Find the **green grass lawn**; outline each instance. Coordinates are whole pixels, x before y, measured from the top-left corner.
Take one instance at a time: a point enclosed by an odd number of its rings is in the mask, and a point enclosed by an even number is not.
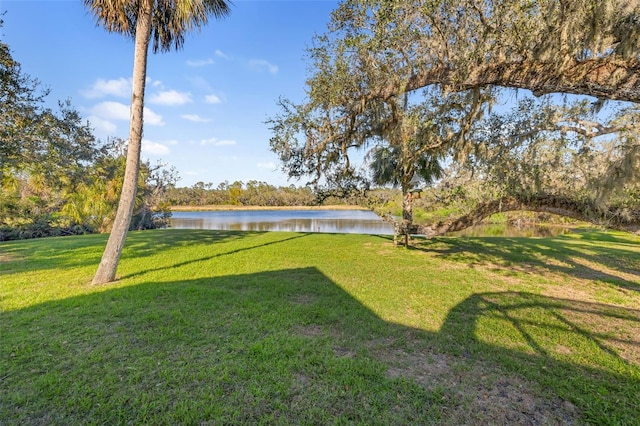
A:
[[[411,249],[394,248],[390,237],[355,235],[163,230],[130,233],[115,284],[94,287],[90,283],[107,237],[98,235],[0,243],[0,424],[507,424],[640,424],[640,237],[621,233],[586,231],[553,238],[441,238],[415,241]]]

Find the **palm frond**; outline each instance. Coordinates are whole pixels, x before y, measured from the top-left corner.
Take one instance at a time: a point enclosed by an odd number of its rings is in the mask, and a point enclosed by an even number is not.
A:
[[[184,43],[186,33],[206,25],[210,16],[219,19],[229,15],[232,2],[228,0],[153,0],[153,11],[152,38],[154,52],[180,49]],[[135,29],[140,7],[142,6],[142,0],[84,0],[84,4],[96,18],[98,25],[103,26],[108,32],[117,32],[135,38]]]

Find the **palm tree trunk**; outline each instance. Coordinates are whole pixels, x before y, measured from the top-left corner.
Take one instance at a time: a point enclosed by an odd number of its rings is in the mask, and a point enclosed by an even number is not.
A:
[[[93,279],[92,284],[101,284],[110,282],[115,279],[118,264],[130,225],[135,202],[140,164],[140,156],[143,126],[143,114],[147,59],[152,25],[152,18],[153,0],[148,0],[141,4],[136,26],[133,74],[130,127],[129,140],[124,180],[115,220],[97,272]]]

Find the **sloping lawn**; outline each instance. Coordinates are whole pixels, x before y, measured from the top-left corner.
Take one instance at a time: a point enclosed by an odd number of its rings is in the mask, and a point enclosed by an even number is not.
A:
[[[487,424],[639,424],[640,387],[640,238],[629,234],[588,231],[551,238],[443,238],[416,241],[412,249],[394,248],[390,238],[380,236],[171,230],[131,232],[119,268],[119,281],[102,287],[89,284],[107,238],[101,235],[0,243],[0,425],[45,424]]]

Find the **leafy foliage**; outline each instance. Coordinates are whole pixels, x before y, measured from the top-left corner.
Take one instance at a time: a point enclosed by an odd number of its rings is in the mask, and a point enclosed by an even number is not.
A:
[[[493,114],[476,124],[474,129],[475,151],[467,156],[465,167],[470,167],[485,183],[505,195],[521,195],[545,193],[597,200],[603,203],[618,203],[624,201],[627,192],[638,186],[637,125],[639,111],[636,106],[618,108],[611,111],[609,118],[597,113],[589,102],[581,100],[559,106],[552,105],[548,99],[537,101],[527,97],[509,112]]]
[[[122,183],[124,168],[125,143],[119,139],[101,143],[95,139],[90,127],[68,101],[60,102],[58,112],[44,106],[48,91],[40,89],[39,82],[25,74],[18,63],[14,61],[6,44],[0,43],[0,74],[2,81],[0,88],[0,214],[0,240],[19,239],[108,231],[111,227]],[[143,164],[144,173],[139,184],[141,189],[136,211],[136,228],[151,228],[165,225],[164,212],[156,213],[157,208],[162,209],[157,195],[178,178],[165,169]]]
[[[312,53],[317,71],[310,82],[312,96],[320,92],[333,94],[332,103],[347,106],[351,109],[378,99],[387,99],[398,94],[433,85],[439,85],[449,91],[458,91],[490,85],[528,89],[537,95],[558,92],[581,94],[605,98],[635,101],[640,100],[640,82],[637,75],[640,31],[638,20],[640,3],[636,0],[541,0],[537,1],[521,0],[486,1],[468,0],[376,0],[372,1],[353,0],[343,2],[333,15],[328,33],[317,39],[317,45]],[[335,87],[346,87],[342,95]]]
[[[329,185],[335,175],[361,174],[349,159],[349,152],[368,149],[376,183],[394,183],[406,191],[420,164],[427,167],[432,159],[439,156],[452,160],[450,171],[463,167],[481,188],[475,202],[494,200],[504,196],[527,197],[545,195],[573,198],[580,205],[599,205],[604,213],[613,205],[634,208],[628,201],[636,194],[640,156],[634,107],[615,103],[610,117],[604,117],[602,99],[640,101],[640,84],[638,76],[640,1],[613,0],[521,1],[430,0],[374,1],[345,0],[333,14],[327,32],[315,38],[313,47],[308,50],[312,73],[307,82],[307,98],[300,104],[281,102],[282,114],[273,120],[271,147],[291,176],[312,175],[315,182],[323,172]],[[548,96],[538,101],[526,99],[510,113],[491,113],[501,95],[500,88],[528,89],[537,96],[557,92],[592,96],[570,104]]]
[[[207,24],[209,15],[218,18],[226,17],[230,12],[230,3],[224,0],[171,1],[165,0],[153,0],[145,2],[138,0],[83,0],[86,7],[90,9],[96,18],[98,24],[103,26],[107,31],[124,34],[132,38],[136,37],[136,25],[142,7],[150,7],[152,11],[152,27],[151,36],[154,52],[167,52],[173,49],[178,49],[183,46],[185,33],[203,26]]]

